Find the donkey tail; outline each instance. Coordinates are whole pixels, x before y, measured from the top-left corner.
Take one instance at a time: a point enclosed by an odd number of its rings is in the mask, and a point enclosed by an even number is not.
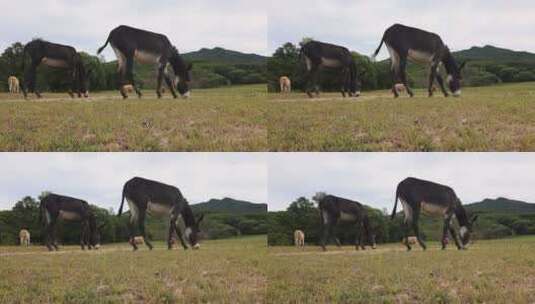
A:
[[[384,42],[386,31],[385,34],[384,34],[378,47],[374,53],[373,53],[371,57],[371,61],[374,62],[376,61],[376,58],[382,47]]]
[[[125,198],[126,186],[126,185],[123,187],[122,198],[120,206],[117,217],[121,216],[123,208]]]
[[[109,36],[108,34],[108,37],[104,45],[97,50],[97,54],[100,54],[108,44],[110,40],[111,32]]]
[[[399,195],[399,189],[396,190],[395,202],[391,217],[391,220],[393,220],[396,214],[397,206]]]

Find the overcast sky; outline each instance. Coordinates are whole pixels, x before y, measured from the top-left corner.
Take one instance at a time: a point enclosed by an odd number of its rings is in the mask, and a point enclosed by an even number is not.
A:
[[[140,176],[177,186],[190,203],[198,203],[214,198],[230,197],[260,203],[267,203],[266,185],[267,177],[265,154],[259,153],[0,153],[0,210],[11,209],[15,202],[28,195],[36,197],[44,190],[84,199],[91,203],[107,209],[111,207],[116,211],[120,203],[123,185],[129,179],[135,176]]]
[[[92,0],[88,1],[74,0],[19,0],[15,1],[1,1],[1,10],[0,27],[2,31],[0,38],[1,51],[16,41],[26,42],[37,36],[55,42],[70,45],[94,55],[98,47],[103,45],[110,31],[118,25],[124,24],[165,34],[177,47],[182,52],[194,51],[204,47],[212,48],[217,46],[244,52],[266,54],[267,44],[266,38],[267,24],[266,11],[262,0],[213,0],[177,1],[165,0],[156,1],[142,0]],[[109,46],[103,53],[107,59],[116,59]]]
[[[468,204],[487,198],[505,197],[535,203],[535,154],[517,153],[293,153],[270,153],[268,159],[269,166],[268,189],[269,211],[286,209],[289,204],[297,198],[303,196],[310,198],[318,191],[324,191],[331,194],[356,200],[379,209],[387,208],[390,212],[393,206],[396,186],[404,178],[412,176],[452,186],[463,203]]]
[[[401,0],[327,0],[274,0],[269,2],[268,32],[269,42],[268,47],[271,53],[279,46],[288,41],[296,43],[304,37],[311,37],[317,40],[339,44],[369,56],[377,47],[386,28],[395,23],[400,23],[421,28],[438,33],[453,50],[465,49],[474,46],[492,45],[519,50],[535,52],[535,1],[529,0],[413,0],[409,1]],[[384,47],[379,58],[385,58],[388,54]]]

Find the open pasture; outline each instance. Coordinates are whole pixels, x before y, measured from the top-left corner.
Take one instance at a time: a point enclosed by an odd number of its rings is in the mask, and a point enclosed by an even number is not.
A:
[[[286,94],[269,94],[268,126],[268,140],[271,151],[523,151],[535,151],[535,83],[521,83],[484,87],[464,87],[461,98],[444,98],[440,92],[436,92],[434,98],[428,98],[426,90],[415,90],[415,98],[410,98],[404,93],[396,100],[388,90],[365,92],[358,98],[343,99],[340,93],[322,93],[319,98],[309,99],[301,92]]]
[[[65,93],[43,93],[43,98],[38,100],[33,96],[28,100],[23,100],[22,95],[0,94],[0,151],[262,151],[267,150],[266,107],[266,85],[249,85],[212,89],[193,89],[191,99],[172,99],[171,94],[165,94],[161,100],[157,100],[155,90],[146,90],[142,99],[138,99],[135,93],[131,93],[129,99],[123,100],[118,91],[92,93],[89,99],[72,99]]]
[[[535,237],[518,237],[520,238],[485,241],[477,241],[469,250],[459,251],[451,244],[446,251],[439,250],[439,243],[430,243],[426,252],[415,246],[411,252],[407,252],[401,244],[380,245],[377,250],[356,251],[353,246],[341,247],[329,246],[328,252],[322,252],[319,246],[307,246],[304,250],[291,247],[269,247],[269,261],[266,266],[268,279],[267,301],[271,303],[533,303],[535,299]]]
[[[106,245],[97,251],[81,251],[79,246],[64,246],[57,252],[47,252],[44,246],[33,246],[29,248],[11,247],[0,247],[0,272],[2,276],[0,283],[0,303],[264,303],[267,279],[260,265],[266,260],[266,236],[259,236],[203,242],[200,250],[168,250],[163,243],[155,243],[156,247],[152,252],[144,246],[134,253],[127,243]]]

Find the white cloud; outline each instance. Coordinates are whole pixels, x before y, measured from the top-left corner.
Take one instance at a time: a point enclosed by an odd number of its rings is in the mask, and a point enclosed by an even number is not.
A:
[[[133,176],[141,176],[177,186],[191,203],[197,203],[213,198],[230,197],[260,203],[267,203],[267,168],[265,162],[265,154],[258,153],[107,153],[2,153],[0,157],[0,166],[2,170],[0,181],[2,188],[0,192],[0,209],[10,209],[16,201],[27,195],[36,197],[43,191],[52,191],[57,193],[81,198],[105,208],[118,208],[124,183]]]
[[[166,34],[181,52],[195,51],[203,47],[213,47],[218,46],[239,51],[265,54],[267,47],[266,35],[267,27],[267,16],[259,0],[237,0],[221,1],[211,0],[189,1],[161,1],[155,2],[146,0],[140,1],[120,0],[108,1],[100,0],[84,1],[62,0],[48,0],[38,1],[24,0],[20,1],[3,1],[0,27],[5,30],[0,38],[0,48],[3,49],[17,41],[26,42],[35,37],[40,37],[55,42],[70,45],[94,55],[98,47],[103,45],[110,31],[118,25],[124,24]],[[107,59],[115,59],[113,52],[109,48],[103,53]]]
[[[395,188],[400,181],[409,176],[422,178],[451,186],[464,203],[471,203],[487,198],[506,197],[535,203],[535,174],[535,154],[524,153],[299,153],[295,154],[285,153],[269,154],[268,198],[269,210],[283,210],[296,198],[303,196],[310,198],[318,191],[325,191],[332,194],[354,199],[381,209],[386,208],[390,210],[393,206]]]

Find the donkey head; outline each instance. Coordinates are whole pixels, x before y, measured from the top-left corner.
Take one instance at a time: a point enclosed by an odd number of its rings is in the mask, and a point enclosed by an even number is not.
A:
[[[193,225],[186,227],[185,232],[185,237],[186,239],[192,247],[194,249],[198,249],[200,248],[200,244],[198,242],[198,235],[200,232],[199,223],[203,220],[204,216],[202,213],[198,219],[194,219],[194,221]]]
[[[465,247],[469,244],[471,236],[471,234],[473,230],[473,223],[477,220],[478,216],[479,215],[475,215],[470,219],[469,219],[465,225],[460,227],[460,231],[459,232],[461,240],[463,247]]]

